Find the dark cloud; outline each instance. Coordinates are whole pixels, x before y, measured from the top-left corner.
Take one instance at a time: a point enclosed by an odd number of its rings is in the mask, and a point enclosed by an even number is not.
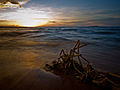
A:
[[[54,24],[58,22],[54,21],[50,21],[47,23],[51,23]]]
[[[13,22],[17,22],[15,21],[4,20],[0,20],[0,23],[6,23]]]
[[[15,25],[16,21],[12,20],[0,20],[0,26],[4,26]],[[14,24],[13,25],[13,23],[14,23]]]
[[[8,22],[8,20],[0,20],[1,24],[3,22]]]
[[[11,7],[13,7],[13,5],[16,5],[21,8],[21,4],[24,4],[28,2],[30,0],[0,0],[0,8]],[[8,3],[9,3],[9,4],[8,5]]]

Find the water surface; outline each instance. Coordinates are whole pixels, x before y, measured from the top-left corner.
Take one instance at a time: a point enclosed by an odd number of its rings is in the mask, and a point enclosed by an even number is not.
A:
[[[27,67],[35,68],[41,67],[46,63],[52,60],[57,58],[58,54],[59,53],[61,48],[71,48],[75,42],[75,41],[80,40],[83,42],[87,43],[89,44],[85,47],[81,49],[81,54],[82,52],[84,56],[88,58],[90,62],[92,62],[94,66],[98,68],[103,70],[115,72],[119,72],[120,70],[120,27],[45,27],[43,28],[0,28],[0,64],[1,64],[0,68],[2,68],[10,65],[11,64],[17,66],[21,65]]]
[[[81,40],[82,43],[87,43],[88,45],[82,48],[80,52],[92,63],[95,68],[101,70],[110,72],[119,73],[120,69],[120,27],[45,27],[43,28],[0,28],[0,83],[1,81],[0,86],[2,86],[1,90],[5,88],[7,83],[9,88],[6,89],[10,90],[8,89],[15,87],[20,87],[21,90],[23,85],[25,85],[24,89],[28,88],[29,84],[31,87],[32,83],[33,83],[41,82],[40,86],[43,86],[44,90],[48,90],[44,88],[47,87],[43,85],[42,82],[44,83],[48,83],[53,86],[57,81],[59,83],[55,84],[59,86],[52,88],[54,90],[60,86],[58,85],[64,85],[64,81],[62,81],[59,77],[52,75],[53,76],[47,74],[43,71],[41,71],[45,64],[57,59],[58,56],[61,49],[62,48],[64,48],[68,50],[73,47],[75,43],[77,40]],[[37,88],[36,84],[33,84],[32,88],[36,87]],[[68,87],[72,85],[67,83]],[[42,78],[47,78],[48,80],[44,79]],[[50,83],[51,79],[52,80],[51,84]],[[26,84],[22,82],[26,82],[27,84]]]

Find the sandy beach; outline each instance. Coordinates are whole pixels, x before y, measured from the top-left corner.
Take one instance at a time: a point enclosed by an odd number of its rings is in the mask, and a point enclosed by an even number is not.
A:
[[[0,54],[0,65],[1,63],[0,70],[0,90],[65,90],[69,88],[69,90],[77,90],[83,84],[79,85],[78,86],[78,82],[69,78],[62,78],[58,76],[48,72],[44,71],[43,68],[46,63],[53,62],[51,61],[57,59],[58,53],[62,47],[64,47],[62,48],[73,46],[71,45],[75,42],[62,42],[64,43],[58,42],[34,42],[30,41],[24,42],[25,41],[20,41],[15,44],[11,43],[11,44],[4,46],[1,47]],[[38,48],[21,48],[21,47],[23,44],[27,46],[32,45],[37,46],[35,45],[39,45],[39,50],[36,49]],[[88,84],[89,90],[91,87],[91,90],[96,87],[89,86]],[[23,42],[22,43],[22,44],[19,43]],[[61,44],[65,43],[64,44],[64,45]],[[85,88],[86,87],[82,88],[85,89]],[[88,89],[87,87],[86,90]]]
[[[21,41],[23,43],[18,45],[19,42],[17,42],[15,46],[12,45],[14,44],[11,44],[7,46],[2,46],[0,52],[0,65],[1,63],[0,70],[0,90],[68,90],[66,89],[73,90],[91,90],[95,89],[99,90],[100,89],[96,87],[91,85],[80,84],[78,81],[72,78],[68,77],[61,77],[53,74],[49,72],[46,72],[43,68],[46,63],[50,63],[53,60],[57,59],[58,53],[59,52],[61,48],[66,48],[68,49],[73,46],[74,42],[68,41],[61,43],[61,41],[57,42],[38,42],[40,43],[29,41],[25,42]],[[31,48],[20,48],[23,44],[28,46],[31,45],[39,45],[39,50]],[[16,45],[16,49],[15,47]],[[14,49],[12,48],[14,47]]]
[[[28,70],[24,71],[24,70],[20,72],[20,71],[15,73],[15,72],[8,73],[6,73],[10,75],[7,76],[5,77],[1,80],[0,87],[1,85],[0,89],[3,90],[67,90],[65,89],[74,90],[101,90],[101,89],[96,87],[92,85],[81,84],[77,81],[74,79],[69,78],[71,77],[66,78],[62,78],[58,76],[51,74],[53,73],[49,73],[39,70],[41,69],[36,69],[32,70]],[[15,74],[11,75],[9,74],[13,73]]]
[[[32,30],[24,29],[20,31],[19,28],[15,28],[15,30],[16,31],[9,30],[9,27],[7,32],[7,30],[1,30],[0,37],[0,86],[0,90],[69,90],[101,90],[101,88],[99,88],[93,85],[86,84],[82,84],[78,81],[68,76],[64,76],[62,77],[49,72],[47,72],[42,68],[46,65],[44,64],[50,63],[55,60],[57,60],[59,53],[63,47],[65,49],[68,51],[73,47],[76,42],[77,39],[79,34],[73,35],[75,34],[70,34],[74,31],[69,32],[67,31],[63,31],[59,32],[55,30],[54,32],[51,30]],[[82,40],[82,43],[88,44],[88,45],[80,49],[80,52],[90,61],[95,68],[102,71],[115,72],[119,73],[119,68],[116,67],[119,66],[119,63],[115,63],[118,61],[113,62],[112,59],[116,60],[118,60],[110,57],[114,57],[113,56],[107,57],[105,53],[107,52],[101,52],[99,51],[103,51],[96,46],[96,48],[94,43],[90,43],[86,41]],[[73,40],[62,38],[67,36],[72,38],[74,36],[78,36],[74,38],[76,39],[75,41],[73,38]],[[65,36],[60,37],[60,36],[65,34]],[[114,53],[111,55],[115,55]],[[111,61],[110,63],[109,58]],[[112,66],[111,64],[112,61]]]

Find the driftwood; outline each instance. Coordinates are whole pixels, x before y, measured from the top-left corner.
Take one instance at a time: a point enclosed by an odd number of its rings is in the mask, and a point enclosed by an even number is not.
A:
[[[61,51],[59,55],[59,57],[57,61],[53,61],[50,65],[46,63],[45,70],[50,71],[54,73],[70,74],[71,75],[80,80],[81,82],[86,83],[91,83],[101,87],[105,87],[109,88],[116,87],[119,85],[115,83],[111,78],[116,78],[120,80],[120,75],[112,74],[114,73],[101,72],[94,69],[89,61],[84,57],[83,56],[80,52],[79,49],[84,46],[86,45],[81,45],[79,40],[78,40],[74,47],[68,52],[66,52],[63,48]]]

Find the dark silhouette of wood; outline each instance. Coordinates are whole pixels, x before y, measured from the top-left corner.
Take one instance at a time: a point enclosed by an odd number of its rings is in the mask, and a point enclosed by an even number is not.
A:
[[[53,61],[50,65],[46,63],[45,70],[50,71],[54,73],[59,75],[59,73],[65,74],[69,74],[69,75],[73,76],[81,81],[81,82],[86,83],[91,83],[101,87],[110,88],[114,87],[118,87],[118,84],[114,82],[114,80],[110,78],[115,78],[120,79],[120,76],[115,74],[106,72],[102,72],[95,70],[89,61],[81,54],[79,49],[87,44],[82,45],[80,42],[80,40],[78,40],[74,47],[68,52],[66,52],[63,48],[60,53],[57,61]],[[76,59],[77,56],[77,61]]]

